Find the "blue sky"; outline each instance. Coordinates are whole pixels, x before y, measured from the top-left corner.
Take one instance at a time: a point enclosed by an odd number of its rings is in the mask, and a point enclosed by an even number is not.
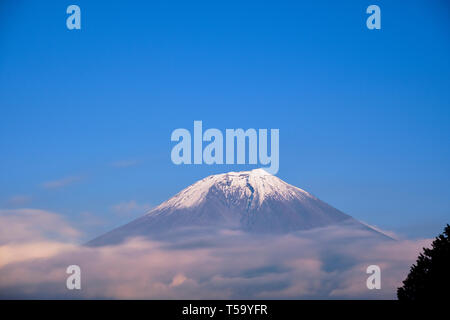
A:
[[[210,174],[253,168],[249,166],[175,166],[170,159],[170,133],[177,128],[192,129],[194,120],[202,120],[205,128],[280,128],[280,178],[309,192],[358,219],[409,237],[429,237],[441,232],[450,215],[450,50],[449,5],[441,1],[221,1],[1,1],[0,10],[0,208],[36,208],[57,212],[85,228],[88,238],[134,218],[146,208],[160,203],[190,184]],[[367,30],[365,10],[372,3],[381,7],[382,30]],[[82,30],[66,29],[66,9],[72,3],[81,7]]]

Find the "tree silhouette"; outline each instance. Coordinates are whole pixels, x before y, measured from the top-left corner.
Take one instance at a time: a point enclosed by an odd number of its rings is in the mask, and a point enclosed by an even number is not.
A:
[[[420,254],[415,265],[411,267],[410,272],[407,277],[403,282],[403,286],[397,289],[397,295],[399,300],[436,300],[449,299],[450,293],[450,225],[447,224],[442,235],[441,234],[434,240],[431,249],[423,248],[423,253]]]

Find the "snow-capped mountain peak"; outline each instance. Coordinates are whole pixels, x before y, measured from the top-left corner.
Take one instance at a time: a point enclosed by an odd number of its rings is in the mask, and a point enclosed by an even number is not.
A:
[[[242,200],[248,201],[249,208],[253,208],[261,205],[266,198],[270,198],[282,200],[287,200],[299,196],[309,197],[313,198],[313,196],[303,190],[288,184],[267,172],[263,169],[255,169],[250,171],[232,172],[209,176],[197,182],[183,190],[173,197],[148,213],[151,214],[157,210],[169,208],[190,208],[198,206],[208,199],[207,195],[211,192],[215,191],[220,192],[224,195],[224,199],[232,203]]]
[[[128,237],[137,236],[152,236],[166,233],[185,228],[209,227],[238,229],[246,232],[283,233],[300,230],[305,230],[343,223],[349,223],[359,228],[368,228],[350,216],[334,208],[303,190],[291,185],[261,169],[251,171],[231,172],[209,176],[189,186],[168,200],[148,212],[143,216],[90,242],[93,245],[98,245],[119,242]]]

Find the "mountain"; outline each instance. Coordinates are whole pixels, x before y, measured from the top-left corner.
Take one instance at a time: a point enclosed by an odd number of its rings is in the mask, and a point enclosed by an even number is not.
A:
[[[285,233],[301,230],[306,230],[340,224],[350,225],[355,228],[370,230],[379,234],[379,232],[336,209],[303,190],[287,183],[261,169],[256,169],[251,171],[233,172],[209,176],[191,185],[139,218],[123,226],[109,232],[89,242],[88,245],[96,246],[119,243],[129,237],[140,236],[155,237],[193,228],[223,228],[236,229],[252,233]]]

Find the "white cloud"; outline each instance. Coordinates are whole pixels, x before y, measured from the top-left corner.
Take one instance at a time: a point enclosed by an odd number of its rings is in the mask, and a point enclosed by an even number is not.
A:
[[[126,202],[122,202],[113,206],[112,207],[113,211],[122,216],[127,216],[139,214],[141,215],[145,213],[147,211],[152,208],[152,206],[148,204],[138,204],[135,200],[131,200]]]
[[[284,235],[251,235],[231,230],[215,230],[209,233],[197,233],[159,241],[140,238],[131,239],[119,245],[100,247],[75,246],[64,242],[46,241],[42,239],[43,232],[30,231],[29,242],[6,243],[0,247],[1,262],[0,267],[0,298],[118,298],[127,299],[156,298],[179,299],[254,299],[277,298],[329,298],[388,299],[395,298],[395,292],[422,248],[429,245],[432,240],[403,241],[377,240],[347,228],[330,227],[310,231]],[[72,264],[80,265],[82,272],[82,290],[78,292],[65,290],[65,268]],[[382,271],[382,290],[367,290],[366,285],[366,269],[369,264],[378,264]],[[31,240],[35,235],[42,240],[37,242]],[[45,223],[40,222],[41,227],[45,227]]]
[[[23,208],[23,209],[0,210],[0,244],[15,242],[31,242],[45,240],[52,240],[56,239],[65,241],[74,240],[80,235],[80,232],[71,226],[61,215],[48,211],[36,209]]]
[[[64,187],[70,185],[79,181],[82,180],[82,177],[78,176],[71,176],[60,179],[49,181],[42,183],[42,187],[48,189],[54,189]]]
[[[129,159],[131,160],[123,160],[114,162],[110,164],[113,167],[119,168],[123,168],[135,166],[140,163],[139,162],[139,161]]]
[[[16,195],[11,197],[10,197],[7,202],[9,205],[16,206],[21,206],[27,203],[29,203],[32,199],[32,197],[25,195]]]
[[[11,243],[7,245],[0,245],[0,268],[9,264],[24,261],[31,261],[35,259],[52,257],[59,253],[66,251],[69,249],[74,248],[74,245],[57,242],[43,241],[41,242],[15,243]]]

